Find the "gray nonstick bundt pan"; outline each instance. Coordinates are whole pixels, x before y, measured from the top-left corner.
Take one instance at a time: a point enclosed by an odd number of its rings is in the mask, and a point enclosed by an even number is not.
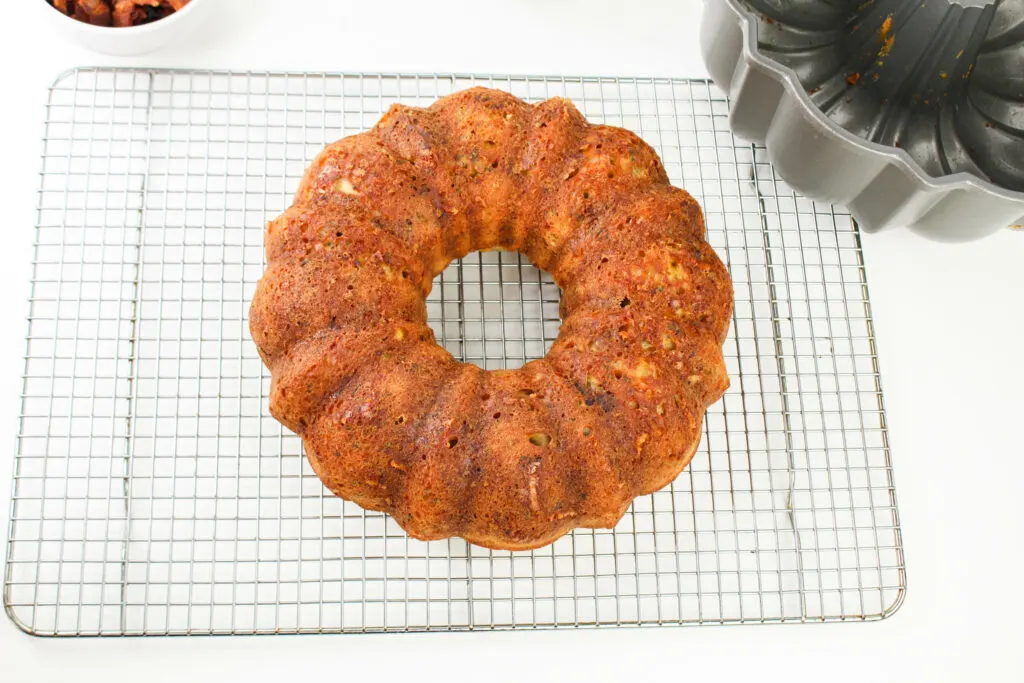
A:
[[[975,239],[1024,222],[1024,0],[705,0],[701,39],[703,55],[712,79],[732,97],[730,123],[736,135],[765,145],[777,172],[797,191],[812,198],[847,205],[866,231],[902,224],[937,240],[957,241]]]

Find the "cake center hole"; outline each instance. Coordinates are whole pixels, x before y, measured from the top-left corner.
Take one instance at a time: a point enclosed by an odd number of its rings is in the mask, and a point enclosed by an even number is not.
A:
[[[559,316],[560,290],[549,275],[532,266],[526,257],[517,253],[494,251],[473,253],[451,263],[434,281],[432,290],[427,300],[428,319],[439,343],[461,361],[475,364],[484,369],[513,369],[544,356],[557,336],[561,322]]]

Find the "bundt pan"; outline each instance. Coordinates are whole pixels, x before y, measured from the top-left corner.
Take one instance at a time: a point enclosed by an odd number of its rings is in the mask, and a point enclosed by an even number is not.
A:
[[[732,97],[731,126],[737,135],[765,145],[778,172],[795,190],[813,198],[847,205],[866,231],[902,224],[935,239],[954,241],[975,239],[1024,222],[1024,0],[706,0],[701,37],[703,55],[712,78]]]

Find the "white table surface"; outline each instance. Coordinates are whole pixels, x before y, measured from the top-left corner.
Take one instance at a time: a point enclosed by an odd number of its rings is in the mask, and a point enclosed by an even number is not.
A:
[[[1024,233],[1005,232],[980,243],[954,245],[930,244],[902,229],[863,238],[877,332],[910,588],[901,611],[881,623],[406,635],[48,640],[31,638],[0,617],[0,681],[147,681],[244,677],[248,681],[312,680],[314,676],[349,679],[480,680],[626,680],[633,678],[874,681],[1024,680],[1020,638],[1024,598],[1024,505],[1019,501],[1024,465]],[[29,4],[44,0],[5,1],[0,54],[5,84],[0,116],[0,184],[5,223],[0,272],[4,324],[0,344],[0,480],[9,481],[17,415],[30,254],[45,88],[67,67],[92,64],[249,69],[705,76],[697,45],[701,0],[464,0],[361,2],[346,0],[215,0],[208,25],[174,46],[138,59],[110,59],[73,47],[51,31]],[[0,483],[0,503],[6,503],[9,485]]]

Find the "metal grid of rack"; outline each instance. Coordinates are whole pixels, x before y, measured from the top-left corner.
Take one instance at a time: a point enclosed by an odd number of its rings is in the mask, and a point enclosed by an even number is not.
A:
[[[84,69],[66,73],[53,85],[47,111],[24,380],[4,587],[6,610],[24,630],[41,635],[193,634],[442,630],[881,619],[899,607],[905,578],[874,337],[858,231],[847,213],[797,197],[774,175],[761,150],[734,140],[727,127],[727,100],[703,80],[238,73]],[[514,553],[484,550],[457,539],[426,543],[409,539],[393,521],[328,494],[302,457],[301,442],[271,419],[264,404],[270,381],[246,332],[248,303],[263,269],[262,232],[266,220],[284,209],[306,164],[325,142],[366,129],[396,100],[419,106],[474,83],[502,88],[533,101],[556,95],[570,97],[591,120],[632,128],[658,150],[673,181],[693,193],[706,209],[709,240],[732,270],[737,304],[725,355],[734,386],[708,413],[703,442],[691,465],[670,488],[637,500],[616,530],[580,530],[539,551]],[[438,279],[427,306],[439,340],[457,357],[488,368],[513,367],[543,355],[557,333],[559,291],[550,278],[514,254],[484,253],[453,263]]]

